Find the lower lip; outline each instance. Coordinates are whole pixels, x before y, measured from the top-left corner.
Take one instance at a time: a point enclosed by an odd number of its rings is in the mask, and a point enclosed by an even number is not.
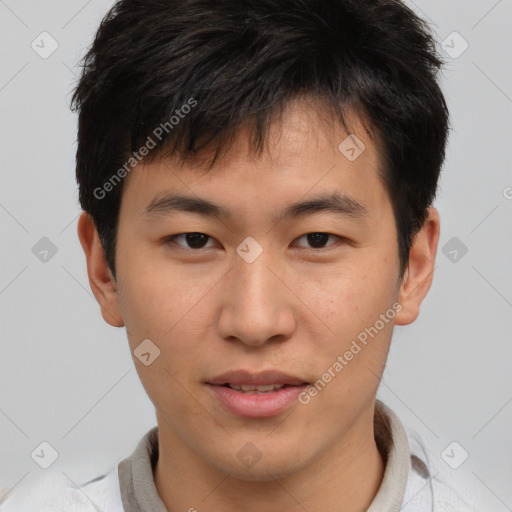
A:
[[[292,404],[297,401],[300,393],[306,389],[307,385],[285,387],[277,391],[261,393],[249,393],[239,392],[228,387],[209,384],[207,382],[207,387],[211,389],[217,398],[229,412],[239,416],[255,418],[268,417],[274,416],[284,411]]]

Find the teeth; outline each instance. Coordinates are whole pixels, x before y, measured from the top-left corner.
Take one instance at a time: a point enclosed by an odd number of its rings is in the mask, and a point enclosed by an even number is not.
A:
[[[268,391],[276,389],[280,389],[285,386],[281,385],[277,385],[279,386],[273,385],[267,385],[265,386],[258,386],[257,389],[259,391]]]
[[[236,390],[244,392],[252,391],[257,392],[269,392],[274,390],[278,390],[284,387],[284,385],[271,385],[273,384],[267,385],[249,385],[229,384],[229,387]]]

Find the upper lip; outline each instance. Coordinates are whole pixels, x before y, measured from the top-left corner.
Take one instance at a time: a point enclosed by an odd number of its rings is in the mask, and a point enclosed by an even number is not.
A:
[[[273,384],[280,385],[295,385],[308,384],[302,379],[282,372],[277,370],[269,370],[255,373],[245,370],[237,370],[235,371],[229,371],[215,377],[207,381],[207,383],[215,385],[235,384],[242,385],[269,385]]]

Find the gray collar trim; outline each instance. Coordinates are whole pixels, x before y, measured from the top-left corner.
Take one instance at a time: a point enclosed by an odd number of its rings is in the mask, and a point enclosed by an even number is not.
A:
[[[119,463],[118,470],[122,502],[125,512],[168,512],[158,493],[154,480],[153,469],[158,457],[158,427],[153,427],[150,431],[145,434],[138,444],[132,455]]]
[[[125,512],[168,512],[158,493],[154,480],[153,470],[158,459],[158,427],[153,427],[140,441],[132,455],[119,463],[118,470],[122,502]],[[388,420],[391,439],[381,439],[379,447],[384,454],[386,461],[386,466],[383,480],[378,492],[367,512],[399,512],[403,502],[411,464],[411,459],[407,435],[397,416],[386,406],[378,400],[375,408],[381,411]]]
[[[389,421],[391,433],[391,440],[387,440],[389,445],[391,441],[392,445],[389,450],[386,449],[387,454],[386,467],[382,483],[374,499],[367,512],[399,512],[403,502],[411,465],[411,460],[408,439],[407,435],[400,421],[393,411],[381,402],[377,401],[376,408],[383,412]]]

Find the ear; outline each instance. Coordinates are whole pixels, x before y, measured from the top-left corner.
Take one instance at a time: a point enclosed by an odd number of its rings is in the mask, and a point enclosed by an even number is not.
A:
[[[415,321],[418,316],[421,304],[428,292],[432,283],[436,254],[440,233],[440,225],[439,214],[435,208],[431,207],[428,210],[428,215],[422,227],[414,238],[410,251],[408,263],[408,267],[403,278],[400,288],[400,294],[399,299],[402,309],[396,316],[396,325],[406,325]]]
[[[114,327],[121,327],[125,325],[121,314],[121,309],[119,305],[115,280],[107,264],[103,248],[93,220],[87,212],[82,212],[78,222],[77,230],[79,239],[86,257],[89,282],[92,291],[100,306],[103,319],[109,324]]]

